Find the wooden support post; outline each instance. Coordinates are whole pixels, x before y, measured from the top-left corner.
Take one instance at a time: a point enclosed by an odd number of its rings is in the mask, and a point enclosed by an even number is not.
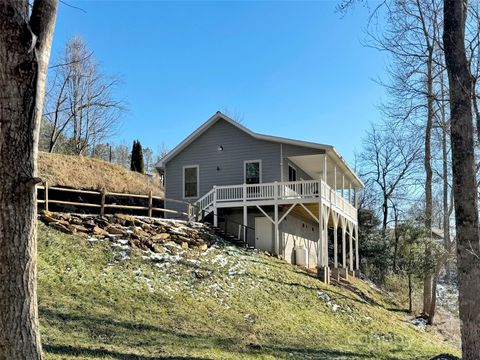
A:
[[[49,212],[49,190],[48,181],[45,181],[44,187],[44,191],[45,207],[45,211]]]
[[[247,236],[248,216],[248,213],[247,206],[244,206],[243,209],[243,238],[246,245],[247,245],[248,241]]]
[[[353,256],[353,234],[352,227],[350,227],[349,236],[349,269],[352,273],[354,271]]]
[[[276,255],[280,255],[279,236],[279,228],[278,209],[278,204],[275,204],[274,207],[274,247],[275,253]]]
[[[319,237],[317,251],[317,267],[323,267],[324,265],[324,258],[323,249],[324,251],[323,242],[323,208],[322,210],[323,204],[321,199],[320,197],[319,206],[319,215],[318,219],[319,227]]]
[[[148,217],[152,217],[152,209],[153,205],[152,192],[150,189],[149,193],[148,206]],[[190,217],[190,207],[191,205],[189,203],[189,206],[188,213]]]
[[[347,268],[346,261],[346,227],[345,220],[342,220],[342,266],[345,270]]]
[[[106,190],[104,189],[102,189],[101,196],[101,201],[100,206],[101,204],[100,211],[100,216],[103,217],[105,212],[105,206],[106,194]]]
[[[358,229],[358,225],[355,225],[355,270],[358,271],[359,271],[359,246]]]
[[[338,223],[338,219],[336,219],[337,215],[334,214],[333,217],[334,215],[334,268],[337,269],[338,269],[338,228],[337,229]]]

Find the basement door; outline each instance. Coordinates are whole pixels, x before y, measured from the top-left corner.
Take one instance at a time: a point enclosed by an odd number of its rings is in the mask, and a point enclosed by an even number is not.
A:
[[[266,217],[255,217],[255,248],[266,251],[271,252],[273,251],[273,226],[270,220]]]

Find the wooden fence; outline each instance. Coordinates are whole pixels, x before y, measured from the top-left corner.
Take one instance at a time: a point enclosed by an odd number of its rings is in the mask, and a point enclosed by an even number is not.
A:
[[[188,219],[192,219],[194,212],[194,205],[190,203],[174,199],[164,198],[166,197],[153,196],[151,191],[146,195],[111,192],[105,191],[83,190],[66,188],[55,186],[49,186],[48,181],[41,185],[37,185],[37,204],[43,204],[46,211],[49,211],[49,205],[53,204],[78,207],[93,208],[98,208],[98,214],[103,216],[106,209],[117,209],[121,213],[122,210],[130,210],[145,211],[147,216],[151,217],[160,212],[185,216]],[[98,195],[98,202],[65,201],[52,198],[50,192],[52,190],[69,193],[94,195]],[[111,203],[106,202],[109,196],[132,198],[139,198],[148,200],[148,206],[126,205]],[[185,205],[185,212],[178,211],[165,208],[153,207],[153,200],[158,200],[163,201],[164,206],[166,201],[178,203]],[[43,190],[43,199],[39,199],[38,190]]]

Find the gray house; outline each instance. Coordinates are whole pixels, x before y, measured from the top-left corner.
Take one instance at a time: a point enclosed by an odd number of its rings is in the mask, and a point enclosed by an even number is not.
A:
[[[216,226],[221,226],[251,246],[281,256],[290,262],[318,269],[324,280],[328,281],[330,273],[345,277],[356,272],[359,266],[358,251],[357,194],[364,184],[333,146],[265,135],[255,133],[221,113],[217,112],[163,158],[157,166],[164,171],[165,198],[191,202],[196,214],[211,221]],[[166,207],[178,211],[184,211],[184,205],[166,200]]]

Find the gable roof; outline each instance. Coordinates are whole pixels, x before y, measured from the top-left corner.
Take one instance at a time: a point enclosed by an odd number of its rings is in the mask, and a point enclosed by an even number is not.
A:
[[[364,184],[343,158],[336,150],[333,146],[329,145],[304,141],[255,133],[241,124],[219,111],[218,111],[197,129],[163,157],[156,165],[157,168],[163,168],[167,162],[173,158],[184,149],[192,142],[205,132],[219,120],[223,120],[227,122],[256,139],[265,141],[276,142],[282,144],[286,144],[315,149],[323,150],[333,158],[338,159],[346,168],[358,185],[363,188]]]

